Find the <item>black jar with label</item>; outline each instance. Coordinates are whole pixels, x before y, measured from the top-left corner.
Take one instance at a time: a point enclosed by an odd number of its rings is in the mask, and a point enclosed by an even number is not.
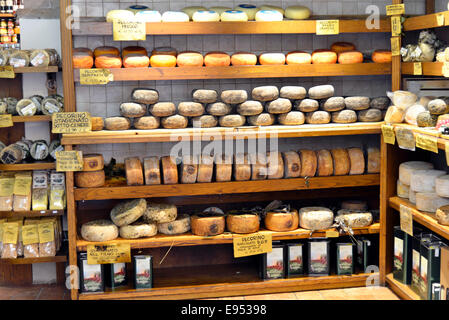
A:
[[[148,289],[153,287],[153,260],[152,256],[148,255],[137,255],[133,257],[134,275],[134,289]]]
[[[330,241],[326,238],[317,238],[308,240],[308,276],[322,276],[330,274]]]
[[[305,247],[303,243],[287,243],[285,248],[286,258],[285,257],[286,265],[286,273],[288,278],[303,276],[305,272],[305,265],[304,261],[305,255]]]
[[[440,272],[441,252],[441,248],[447,246],[446,244],[440,241],[436,242],[432,242],[422,241],[420,251],[420,290],[421,298],[428,300],[432,300],[432,288],[433,284],[439,284],[440,280]]]
[[[117,288],[127,286],[128,282],[127,270],[127,266],[126,263],[113,263],[115,264],[110,264],[106,266],[105,270],[107,282],[107,287],[111,288],[113,290]]]
[[[280,279],[285,278],[285,255],[284,251],[285,245],[279,242],[272,242],[272,251],[261,255],[260,271],[260,275],[261,279],[269,280],[270,279]]]
[[[352,243],[336,243],[336,271],[337,275],[350,275],[354,273],[354,267],[355,245]]]
[[[87,262],[87,252],[83,252],[79,254],[80,281],[80,291],[83,293],[105,292],[105,278],[104,265],[100,264],[90,265]]]

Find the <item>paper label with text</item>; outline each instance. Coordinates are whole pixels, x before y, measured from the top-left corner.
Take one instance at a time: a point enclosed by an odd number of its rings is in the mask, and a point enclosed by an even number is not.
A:
[[[420,62],[416,62],[414,63],[413,64],[413,75],[421,75],[423,74],[422,63]]]
[[[59,151],[57,152],[56,153],[56,171],[61,172],[67,172],[82,171],[83,169],[83,158],[82,151]]]
[[[143,21],[128,21],[117,19],[113,20],[113,41],[146,41],[146,23]]]
[[[445,18],[444,13],[440,13],[436,15],[437,25],[440,26],[444,26],[445,22]]]
[[[234,257],[236,258],[241,257],[261,254],[273,251],[272,250],[272,237],[271,233],[255,233],[245,236],[237,236],[233,238]]]
[[[4,114],[0,115],[0,128],[11,127],[15,124],[13,124],[12,115],[10,114]]]
[[[96,264],[104,264],[123,263],[127,263],[131,262],[131,253],[130,244],[124,244],[116,243],[118,244],[98,245],[87,245],[87,262],[89,265]]]
[[[13,66],[0,66],[0,78],[8,78],[13,79],[15,78],[15,74]]]
[[[405,14],[405,4],[395,4],[391,5],[387,5],[386,8],[387,16],[397,15],[401,15]]]
[[[80,69],[80,84],[83,85],[104,85],[109,83],[110,82],[114,81],[114,77],[110,70],[108,69]]]
[[[80,133],[91,132],[91,126],[92,128],[90,113],[88,112],[60,112],[52,114],[52,133]]]
[[[392,36],[400,36],[402,32],[401,17],[399,16],[395,16],[391,17],[391,26]]]
[[[339,34],[339,20],[317,20],[316,23],[316,35],[326,35]]]
[[[381,128],[383,136],[384,142],[390,144],[394,145],[395,143],[395,134],[394,127],[390,125],[382,125]]]
[[[416,134],[415,136],[416,142],[416,147],[429,151],[433,152],[438,154],[438,146],[437,137],[429,136],[420,134]]]
[[[400,38],[398,37],[392,37],[391,40],[391,48],[392,56],[399,56],[400,54]]]
[[[413,216],[410,208],[401,204],[400,207],[400,224],[401,230],[407,233],[412,236],[413,236]]]

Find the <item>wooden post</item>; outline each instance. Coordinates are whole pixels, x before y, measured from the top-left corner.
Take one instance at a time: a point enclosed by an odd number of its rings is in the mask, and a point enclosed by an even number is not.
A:
[[[426,12],[424,13],[429,14],[435,13],[435,0],[426,0]]]
[[[392,91],[396,91],[401,89],[401,57],[400,55],[398,56],[393,56],[392,59]],[[400,4],[404,1],[400,0],[393,0],[392,3],[395,4]],[[399,46],[401,46],[401,39],[399,39]]]

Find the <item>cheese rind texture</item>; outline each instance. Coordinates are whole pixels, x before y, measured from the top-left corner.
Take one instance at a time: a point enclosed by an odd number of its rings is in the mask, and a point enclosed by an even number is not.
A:
[[[299,214],[299,223],[300,227],[305,229],[312,230],[322,230],[329,229],[333,225],[334,217],[332,210],[324,207],[305,207],[300,209]]]
[[[411,177],[414,171],[421,170],[429,170],[434,168],[433,164],[428,162],[418,161],[407,161],[409,162],[404,162],[400,164],[399,169],[399,180],[405,185],[411,186],[410,185],[411,181]]]

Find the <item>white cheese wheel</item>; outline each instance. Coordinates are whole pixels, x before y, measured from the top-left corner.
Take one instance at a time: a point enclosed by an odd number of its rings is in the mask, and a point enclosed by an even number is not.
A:
[[[248,95],[246,91],[244,90],[226,90],[222,92],[220,97],[222,102],[229,104],[239,104],[244,102],[248,99]]]
[[[198,169],[198,160],[196,157],[192,156],[183,156],[183,158],[181,168],[181,183],[186,184],[190,184],[195,183],[197,179]]]
[[[409,162],[404,162],[400,164],[399,169],[399,180],[404,184],[410,186],[412,173],[415,171],[420,170],[429,170],[434,168],[434,166],[432,163],[420,161],[407,161]]]
[[[84,155],[83,156],[83,170],[84,172],[89,171],[96,171],[103,170],[104,168],[104,160],[103,155],[99,154],[86,154]]]
[[[176,162],[173,158],[169,156],[166,156],[161,158],[162,169],[163,175],[163,183],[166,184],[177,184],[178,182],[178,172]]]
[[[282,98],[284,98],[292,100],[300,100],[305,98],[307,94],[307,90],[304,87],[300,86],[285,86],[280,89],[279,96]]]
[[[341,124],[352,123],[357,122],[357,115],[355,111],[351,110],[340,110],[342,111],[332,112],[331,118],[332,116],[332,122],[337,123],[343,123]]]
[[[287,178],[297,178],[300,176],[301,172],[301,161],[300,157],[298,153],[293,151],[283,152],[284,170],[284,177]]]
[[[381,163],[381,159],[380,152],[379,148],[369,147],[367,150],[367,163],[366,167],[367,169],[367,173],[371,174],[380,173]]]
[[[364,174],[365,170],[365,159],[363,150],[359,148],[349,148],[347,150],[350,160],[350,169],[349,174],[352,175],[359,175]]]
[[[143,215],[144,221],[148,223],[165,223],[175,221],[178,215],[177,206],[170,204],[152,203],[148,203],[148,205]]]
[[[331,151],[333,159],[334,171],[334,175],[339,176],[344,175],[348,175],[350,171],[350,160],[349,155],[346,149],[340,148],[336,148],[338,149],[332,149]]]
[[[275,86],[260,86],[262,87],[257,87],[252,90],[252,98],[255,100],[264,102],[268,101],[272,101],[275,100],[279,98],[279,89]]]
[[[366,201],[356,200],[346,200],[341,203],[341,209],[344,209],[354,211],[364,211],[368,210],[368,205]]]
[[[135,19],[138,21],[142,21],[147,23],[152,22],[161,22],[162,20],[162,16],[160,12],[155,10],[143,10],[145,11],[140,11],[135,13]]]
[[[230,115],[221,116],[219,119],[219,122],[220,126],[225,127],[239,127],[244,125],[246,121],[246,119],[244,116],[232,114]]]
[[[405,110],[409,107],[415,104],[418,99],[418,97],[413,93],[407,91],[403,91],[399,90],[392,93],[389,92],[388,95],[392,101],[394,106],[395,106],[404,110]]]
[[[210,103],[214,103],[217,101],[218,97],[218,92],[215,90],[201,89],[197,89],[192,92],[192,98],[194,102],[210,104]]]
[[[333,225],[334,217],[332,210],[324,207],[305,207],[300,209],[299,214],[299,223],[300,227],[305,229],[312,230],[322,230],[329,229]]]
[[[238,10],[230,10],[223,12],[221,15],[221,21],[226,22],[233,21],[237,21],[241,22],[248,21],[248,17],[246,13],[242,11]]]
[[[267,177],[267,158],[265,154],[258,153],[256,154],[250,154],[249,157],[252,167],[252,174],[251,179],[254,180],[265,180]]]
[[[314,112],[307,112],[306,115],[306,123],[309,124],[328,124],[331,120],[331,114],[325,111],[316,111]]]
[[[199,11],[204,11],[208,9],[203,6],[187,6],[189,7],[184,7],[181,11],[188,15],[190,19],[192,19],[194,14]]]
[[[424,106],[420,105],[414,105],[410,107],[409,107],[406,112],[405,115],[405,122],[409,124],[417,126],[417,118],[420,113],[426,111],[426,109]]]
[[[255,16],[256,14],[260,9],[253,5],[249,4],[241,4],[234,8],[237,10],[242,11],[246,13],[249,21],[251,21],[255,20]]]
[[[188,117],[196,117],[200,116],[204,114],[205,110],[204,106],[200,103],[194,102],[180,102],[178,106],[178,111],[180,115]]]
[[[203,115],[201,116],[192,118],[192,123],[193,127],[205,128],[209,128],[216,127],[218,123],[218,121],[216,117],[212,115]]]
[[[209,183],[212,181],[214,165],[214,160],[212,156],[208,155],[201,155],[200,161],[199,162],[198,169],[197,182],[200,183]]]
[[[439,208],[438,208],[436,212],[436,218],[439,224],[447,226],[449,226],[449,206],[443,206]]]
[[[409,198],[410,190],[409,186],[408,186],[404,184],[398,179],[397,182],[397,193],[396,191],[397,196],[403,198],[407,199]]]
[[[447,198],[439,197],[436,193],[432,192],[422,193],[417,191],[416,196],[416,206],[418,210],[428,212],[434,213],[438,210],[437,209],[443,206],[449,205],[449,199]]]
[[[272,126],[276,118],[275,117],[275,116],[269,113],[261,113],[261,114],[253,116],[249,116],[248,119],[248,123],[253,126]]]
[[[150,116],[144,116],[139,118],[135,118],[133,122],[133,126],[137,129],[142,130],[151,130],[159,128],[160,124],[160,120],[158,117]]]
[[[360,228],[367,227],[373,223],[373,217],[371,212],[355,212],[351,210],[342,209],[338,211],[337,212],[337,217],[342,220],[344,221],[345,225],[351,228]]]
[[[279,21],[283,21],[283,14],[278,11],[274,10],[261,10],[256,13],[255,18],[256,21],[266,21],[270,22]]]
[[[260,7],[260,10],[273,10],[277,11],[283,15],[284,15],[285,12],[283,8],[282,7],[266,4],[265,4]]]
[[[130,224],[136,221],[141,217],[142,217],[147,208],[147,203],[145,199],[134,199],[136,200],[125,201],[120,203],[113,208],[110,213],[110,217],[113,223],[119,227]]]
[[[333,175],[334,170],[333,165],[333,161],[331,152],[328,150],[323,150],[325,149],[317,151],[317,176],[329,176]]]
[[[81,230],[81,236],[84,240],[88,241],[99,242],[103,242],[113,240],[117,238],[119,234],[119,230],[115,224],[108,220],[96,220],[94,221],[88,222],[82,225]]]
[[[225,229],[225,215],[214,216],[194,215],[191,218],[191,230],[194,235],[202,236],[204,237],[209,236],[213,236],[218,235],[223,233]]]
[[[137,157],[130,157],[125,159],[125,169],[126,173],[127,185],[132,186],[140,185],[144,185],[143,169],[142,166],[140,159]]]
[[[437,194],[441,197],[445,197],[449,198],[449,175],[444,175],[436,178],[435,183],[435,190]]]
[[[305,113],[317,111],[319,108],[319,103],[317,100],[311,99],[304,99],[295,102],[295,109],[302,112],[306,112]]]
[[[334,87],[331,85],[318,85],[320,86],[315,86],[310,88],[308,92],[308,94],[310,99],[325,99],[329,98],[333,96],[335,91]]]
[[[310,17],[311,13],[310,9],[304,6],[288,6],[285,10],[285,17],[289,19],[296,20],[302,20],[307,19]]]
[[[233,176],[235,181],[247,181],[251,179],[252,174],[252,170],[251,165],[248,154],[238,153],[234,156],[234,172]]]
[[[189,15],[183,12],[171,11],[167,11],[162,14],[162,22],[188,22],[190,19]]]
[[[232,169],[233,165],[232,162],[232,158],[230,155],[218,154],[215,157],[215,178],[217,182],[226,182],[231,181],[232,175]]]
[[[176,107],[174,103],[170,102],[160,102],[154,104],[149,107],[149,111],[153,116],[158,117],[166,117],[174,115],[176,112]]]
[[[210,10],[199,10],[194,13],[192,17],[192,20],[196,22],[216,22],[220,21],[220,14],[214,11]]]
[[[179,129],[186,128],[188,125],[188,118],[184,116],[180,115],[177,115],[179,114],[167,117],[163,117],[161,120],[161,124],[163,128],[170,129]]]
[[[268,152],[267,155],[267,178],[270,179],[282,179],[284,176],[284,166],[283,157],[281,152]]]
[[[134,13],[130,11],[126,10],[109,10],[106,16],[106,21],[110,23],[111,23],[116,19],[133,21],[134,19]]]
[[[405,115],[405,111],[402,109],[398,107],[394,106],[390,106],[387,110],[384,119],[386,123],[401,123],[404,121]]]
[[[278,122],[282,125],[289,125],[291,126],[296,125],[300,125],[304,124],[305,120],[305,114],[299,111],[293,111],[291,112],[290,112],[278,115]]]
[[[326,99],[322,100],[321,104],[320,105],[321,109],[328,112],[334,112],[343,110],[345,107],[345,98],[343,97],[333,97]]]
[[[160,158],[156,156],[145,158],[144,159],[143,161],[144,165],[144,170],[145,184],[148,185],[157,185],[161,184],[160,163]]]
[[[169,235],[173,235],[180,234],[187,232],[190,230],[190,216],[187,214],[183,214],[178,216],[176,220],[171,222],[158,224],[158,231],[163,234]]]
[[[261,114],[263,112],[264,108],[261,102],[253,100],[249,100],[242,103],[237,106],[237,111],[240,115],[245,116],[253,116]]]
[[[292,104],[290,100],[288,99],[282,98],[278,98],[278,99],[268,102],[267,103],[265,107],[267,112],[271,114],[284,114],[290,112],[292,108]]]
[[[417,193],[410,189],[409,190],[409,200],[412,204],[416,204],[416,195]]]
[[[151,237],[157,234],[157,225],[153,223],[147,224],[149,223],[138,222],[137,223],[133,223],[133,224],[120,227],[120,237],[126,239],[134,239],[146,237]]]
[[[317,165],[317,156],[315,151],[313,150],[300,150],[298,153],[300,157],[301,163],[301,169],[300,176],[303,177],[314,177],[316,173]]]
[[[218,102],[210,104],[207,107],[207,113],[211,114],[209,115],[220,116],[224,116],[230,114],[232,110],[232,106],[231,106],[228,104],[221,102]]]
[[[436,178],[446,175],[446,171],[436,170],[419,170],[413,172],[410,179],[410,187],[413,191],[418,192],[426,193],[427,192],[435,192],[435,188]]]
[[[82,172],[75,172],[74,176],[75,184],[77,187],[82,188],[95,188],[104,186],[105,182],[105,174],[104,170],[98,170],[100,171]],[[7,149],[5,147],[5,149],[3,151]]]

